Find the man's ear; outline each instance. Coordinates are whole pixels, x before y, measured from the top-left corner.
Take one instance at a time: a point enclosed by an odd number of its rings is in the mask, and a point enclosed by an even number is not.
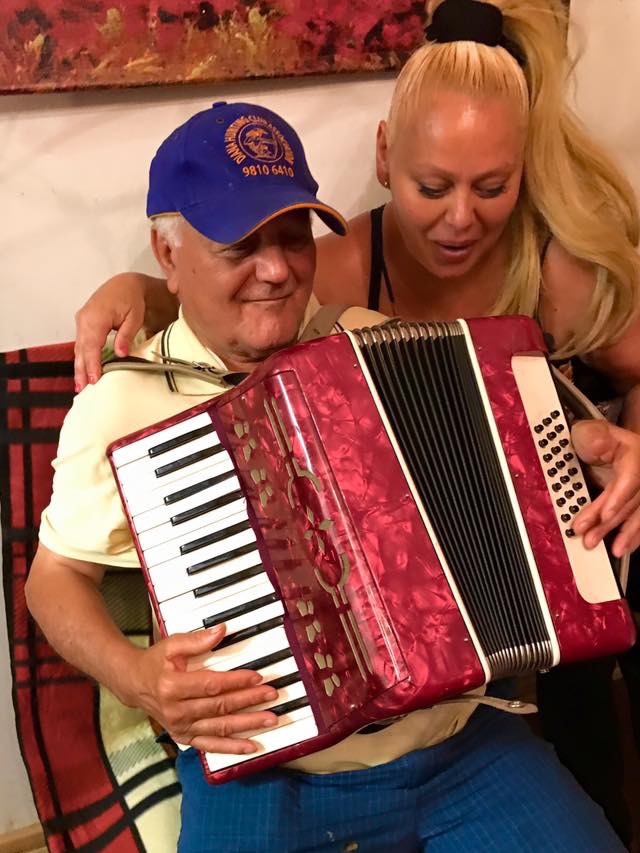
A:
[[[389,155],[387,135],[387,122],[383,120],[379,122],[376,140],[376,172],[378,180],[382,186],[389,188]]]
[[[175,263],[173,254],[174,250],[161,233],[156,229],[152,227],[150,237],[152,250],[163,272],[167,282],[167,287],[171,293],[176,294],[177,290]]]

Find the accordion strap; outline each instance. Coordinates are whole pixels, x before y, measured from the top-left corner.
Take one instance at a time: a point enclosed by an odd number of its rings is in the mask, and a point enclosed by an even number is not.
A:
[[[321,306],[317,312],[312,316],[303,330],[299,340],[301,342],[305,342],[329,335],[343,313],[351,306],[346,304],[344,305],[331,304]]]
[[[174,359],[162,355],[163,362],[156,362],[137,357],[113,358],[102,365],[103,374],[124,369],[164,374],[168,373],[196,378],[202,381],[219,386],[221,382],[226,382],[230,387],[238,383],[232,380],[240,374],[221,371],[211,366]],[[243,378],[246,374],[239,375]]]
[[[437,705],[468,703],[479,705],[484,705],[508,713],[518,715],[523,715],[537,713],[538,708],[535,704],[518,699],[508,699],[469,692],[440,701]]]

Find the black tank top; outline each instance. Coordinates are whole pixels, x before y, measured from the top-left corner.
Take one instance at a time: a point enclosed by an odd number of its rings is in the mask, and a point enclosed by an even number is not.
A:
[[[371,231],[370,275],[369,281],[368,309],[379,311],[381,291],[383,283],[390,303],[395,308],[395,296],[384,258],[383,229],[383,215],[385,204],[370,211]],[[563,362],[555,362],[558,367],[568,364],[571,380],[596,404],[610,400],[617,396],[608,378],[594,369],[576,356]],[[540,259],[542,265],[551,240],[550,234],[542,245]],[[551,353],[555,348],[553,337],[547,333],[543,333]],[[538,311],[534,319],[539,322]]]

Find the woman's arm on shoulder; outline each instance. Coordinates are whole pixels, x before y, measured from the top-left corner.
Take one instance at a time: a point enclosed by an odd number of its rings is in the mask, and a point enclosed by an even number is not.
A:
[[[370,263],[370,239],[369,212],[360,215],[350,221],[347,235],[343,237],[330,233],[322,236],[316,240],[317,254],[317,263],[314,281],[314,292],[321,304],[344,304],[366,306],[368,298],[368,283]]]
[[[151,334],[167,326],[177,315],[177,302],[167,289],[165,281],[141,273],[129,272],[114,276],[98,288],[76,314],[75,369],[76,390],[81,390],[88,384],[96,383],[101,374],[101,352],[110,330],[117,330],[114,347],[117,356],[127,355],[135,336],[142,327]]]

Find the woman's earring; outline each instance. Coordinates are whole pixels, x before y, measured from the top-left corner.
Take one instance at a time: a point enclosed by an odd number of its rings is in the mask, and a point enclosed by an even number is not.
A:
[[[383,183],[383,186],[388,189],[389,187],[389,180],[387,179],[385,179]]]

